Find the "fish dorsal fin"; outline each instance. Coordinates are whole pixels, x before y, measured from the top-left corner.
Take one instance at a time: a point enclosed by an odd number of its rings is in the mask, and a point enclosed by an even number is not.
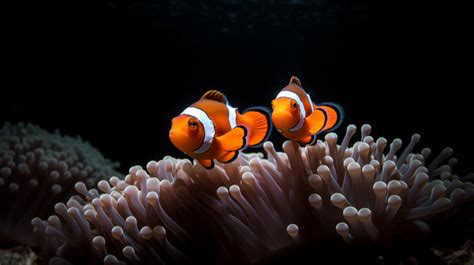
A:
[[[212,100],[224,103],[225,104],[227,103],[227,99],[223,93],[217,90],[210,90],[205,93],[204,94],[201,98],[204,99]]]
[[[301,81],[296,76],[292,76],[290,79],[289,85],[290,84],[294,84],[300,87],[302,87]]]

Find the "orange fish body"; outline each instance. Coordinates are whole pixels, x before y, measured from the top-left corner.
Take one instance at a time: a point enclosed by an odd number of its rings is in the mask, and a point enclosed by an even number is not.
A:
[[[258,146],[267,138],[271,130],[270,116],[263,110],[256,108],[247,111],[242,114],[228,104],[226,97],[221,92],[214,90],[210,90],[203,95],[201,99],[187,108],[178,116],[172,120],[172,125],[169,135],[171,141],[176,147],[196,160],[207,169],[213,168],[215,159],[222,163],[228,163],[233,161],[238,156],[239,151],[249,146]]]
[[[334,129],[342,122],[342,110],[338,105],[331,103],[314,104],[309,96],[302,87],[300,80],[293,76],[290,80],[289,84],[284,88],[280,92],[272,102],[272,121],[276,129],[285,137],[289,139],[295,140],[303,144],[312,144],[315,140],[315,135],[321,132]]]

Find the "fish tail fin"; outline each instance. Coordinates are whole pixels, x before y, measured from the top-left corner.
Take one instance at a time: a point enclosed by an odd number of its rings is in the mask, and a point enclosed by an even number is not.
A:
[[[253,147],[258,147],[266,140],[267,140],[271,132],[272,128],[271,118],[269,110],[263,107],[254,107],[247,109],[242,113],[240,117],[240,121],[248,130],[248,136],[247,140],[248,146]]]
[[[341,124],[343,120],[344,114],[342,107],[338,104],[329,102],[325,103],[322,103],[318,104],[317,108],[321,110],[326,114],[327,120],[325,125],[322,129],[322,131],[329,131],[336,130]]]

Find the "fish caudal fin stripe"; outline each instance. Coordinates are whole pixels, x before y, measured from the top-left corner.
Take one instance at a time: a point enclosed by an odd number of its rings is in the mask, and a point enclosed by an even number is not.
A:
[[[325,128],[326,124],[327,117],[325,112],[317,107],[310,115],[306,117],[306,122],[308,125],[309,130],[311,134],[316,134],[323,130]]]
[[[214,168],[214,161],[211,159],[207,159],[205,160],[198,160],[198,161],[204,168],[209,169],[210,169]]]
[[[238,151],[233,151],[235,152],[226,152],[221,155],[217,158],[218,161],[222,163],[228,163],[232,162],[238,157],[239,153]]]
[[[257,147],[262,144],[266,140],[267,140],[271,132],[272,128],[270,112],[266,109],[262,107],[255,107],[245,110],[241,117],[241,122],[249,129],[249,134],[247,140],[249,146],[253,147]]]
[[[217,138],[217,139],[222,150],[227,151],[237,151],[243,149],[247,144],[247,130],[245,127],[241,126],[236,126],[236,127],[224,134],[218,137]]]
[[[324,131],[337,129],[337,127],[341,124],[343,116],[343,112],[342,108],[338,105],[334,103],[321,103],[320,105],[319,103],[317,108],[325,112],[326,116],[327,116],[327,120],[326,124],[322,130],[324,130]]]

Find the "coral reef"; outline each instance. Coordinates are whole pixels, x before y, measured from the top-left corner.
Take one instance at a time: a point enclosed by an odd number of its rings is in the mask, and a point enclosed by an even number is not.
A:
[[[103,157],[100,152],[87,143],[78,138],[62,136],[58,133],[52,134],[33,125],[21,123],[14,125],[7,123],[0,130],[0,246],[10,246],[23,244],[30,245],[34,244],[33,228],[30,223],[32,218],[38,216],[44,218],[52,214],[56,203],[64,201],[72,195],[74,185],[78,181],[83,181],[89,187],[95,186],[99,180],[114,175],[121,176],[113,169],[118,166]]]
[[[399,153],[403,143],[397,138],[389,145],[385,138],[374,139],[370,134],[371,128],[368,124],[361,127],[361,139],[350,145],[357,128],[350,124],[339,146],[337,134],[327,134],[324,141],[319,140],[316,145],[301,147],[296,143],[288,141],[283,144],[283,152],[277,152],[270,141],[263,144],[267,159],[261,154],[241,154],[233,163],[217,165],[210,171],[188,160],[166,157],[162,160],[149,162],[145,169],[138,166],[132,167],[123,181],[115,177],[98,182],[97,189],[88,189],[80,181],[75,188],[82,196],[73,196],[66,204],[58,203],[55,207],[56,214],[45,220],[36,217],[32,222],[43,247],[43,258],[57,264],[70,262],[96,264],[184,264],[188,263],[249,264],[264,260],[285,248],[325,239],[339,239],[351,244],[363,245],[372,242],[389,242],[395,238],[422,236],[430,231],[430,224],[440,222],[457,206],[474,198],[474,185],[453,174],[451,168],[457,161],[453,158],[443,164],[453,153],[448,147],[429,163],[430,150],[426,148],[419,153],[412,152],[421,136],[415,134],[405,149]]]

